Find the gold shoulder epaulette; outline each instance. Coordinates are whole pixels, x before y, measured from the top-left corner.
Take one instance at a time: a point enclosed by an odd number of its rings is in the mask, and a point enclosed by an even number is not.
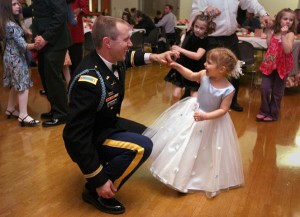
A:
[[[78,81],[79,82],[87,82],[91,83],[95,85],[97,84],[98,78],[88,75],[81,75]]]

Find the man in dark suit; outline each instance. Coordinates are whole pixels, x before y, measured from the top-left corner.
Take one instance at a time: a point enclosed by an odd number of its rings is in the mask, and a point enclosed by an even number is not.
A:
[[[121,19],[105,16],[101,16],[96,19],[93,26],[92,35],[96,50],[93,51],[85,57],[73,74],[69,87],[69,109],[67,121],[63,134],[66,148],[73,161],[77,163],[87,181],[82,196],[84,201],[93,205],[101,211],[113,214],[119,214],[125,211],[124,206],[118,201],[114,197],[117,192],[120,188],[127,180],[142,164],[150,155],[152,148],[152,143],[150,139],[140,134],[145,130],[145,126],[140,124],[120,117],[120,111],[125,91],[125,71],[127,67],[142,65],[155,61],[162,63],[167,63],[172,61],[173,52],[169,51],[161,54],[148,54],[141,51],[136,51],[128,52],[129,47],[133,45],[130,40],[130,32],[131,26],[125,21]],[[113,64],[118,66],[116,70]]]
[[[145,29],[146,31],[145,36],[149,35],[150,31],[155,28],[156,28],[154,23],[152,19],[148,16],[142,13],[141,11],[137,10],[135,15],[134,17],[134,21],[135,23],[134,28],[139,29]]]
[[[31,5],[32,11],[32,31],[34,39],[38,49],[38,68],[43,86],[45,89],[51,107],[50,112],[41,114],[41,117],[48,120],[43,122],[43,127],[50,127],[65,123],[67,112],[67,99],[66,84],[63,78],[62,70],[67,49],[72,43],[70,33],[67,24],[67,6],[65,0],[57,0],[53,1],[45,0],[34,0]]]

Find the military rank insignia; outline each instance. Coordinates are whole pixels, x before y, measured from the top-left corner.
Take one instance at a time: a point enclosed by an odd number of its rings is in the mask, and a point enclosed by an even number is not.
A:
[[[80,77],[78,81],[79,82],[86,82],[96,85],[98,80],[99,79],[92,76],[87,75],[84,75],[80,76]]]

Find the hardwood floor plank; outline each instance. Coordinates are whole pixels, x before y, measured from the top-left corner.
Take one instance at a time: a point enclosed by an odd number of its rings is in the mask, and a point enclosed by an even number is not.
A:
[[[255,117],[260,105],[260,92],[259,87],[252,89],[250,84],[251,76],[245,75],[241,81],[241,87],[239,95],[239,102],[244,108],[244,113],[230,111],[239,139],[245,178],[245,183],[243,187],[224,192],[212,199],[207,199],[204,193],[182,194],[169,188],[153,178],[149,171],[151,160],[141,167],[122,188],[116,198],[123,202],[126,208],[126,212],[120,216],[167,217],[218,217],[222,216],[235,217],[263,217],[267,216],[294,217],[300,216],[300,156],[300,88],[294,88],[286,91],[282,104],[281,116],[278,121],[270,123],[256,122]],[[20,127],[17,120],[8,120],[4,114],[7,104],[8,90],[0,86],[0,142],[0,216],[27,216],[34,217],[46,216],[50,217],[63,216],[77,217],[84,216],[111,216],[97,210],[92,206],[82,201],[81,194],[85,182],[77,165],[72,162],[65,149],[62,137],[63,125],[51,128],[44,128],[40,126],[33,128],[24,128]],[[172,86],[163,79],[170,69],[156,64],[129,69],[127,73],[126,88],[126,95],[122,108],[121,116],[149,125],[166,109],[170,106]],[[40,119],[40,114],[50,110],[46,97],[38,93],[42,88],[36,67],[31,73],[35,86],[29,90],[29,113],[35,118]]]

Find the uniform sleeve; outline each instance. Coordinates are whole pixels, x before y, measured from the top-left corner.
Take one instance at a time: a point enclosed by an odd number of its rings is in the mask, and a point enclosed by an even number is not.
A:
[[[77,163],[87,181],[96,188],[104,184],[109,179],[102,170],[101,160],[99,157],[96,146],[100,144],[93,144],[93,135],[95,131],[95,119],[97,110],[100,100],[101,90],[98,78],[92,76],[85,80],[80,78],[76,81],[71,93],[68,116],[63,135],[66,147],[67,150],[73,161]]]
[[[62,0],[57,0],[53,1],[49,1],[50,8],[48,9],[53,11],[53,15],[50,22],[48,27],[46,28],[46,32],[42,34],[42,36],[44,39],[52,44],[54,44],[55,43],[57,38],[61,33],[63,25],[65,25],[67,21],[67,6],[66,1]]]
[[[27,18],[32,17],[32,5],[31,5],[27,7],[23,7],[22,10],[23,18]]]
[[[144,65],[146,64],[145,61],[144,57],[145,53],[143,51],[139,50],[135,51],[133,51],[127,52],[125,61],[127,68],[131,67]]]

